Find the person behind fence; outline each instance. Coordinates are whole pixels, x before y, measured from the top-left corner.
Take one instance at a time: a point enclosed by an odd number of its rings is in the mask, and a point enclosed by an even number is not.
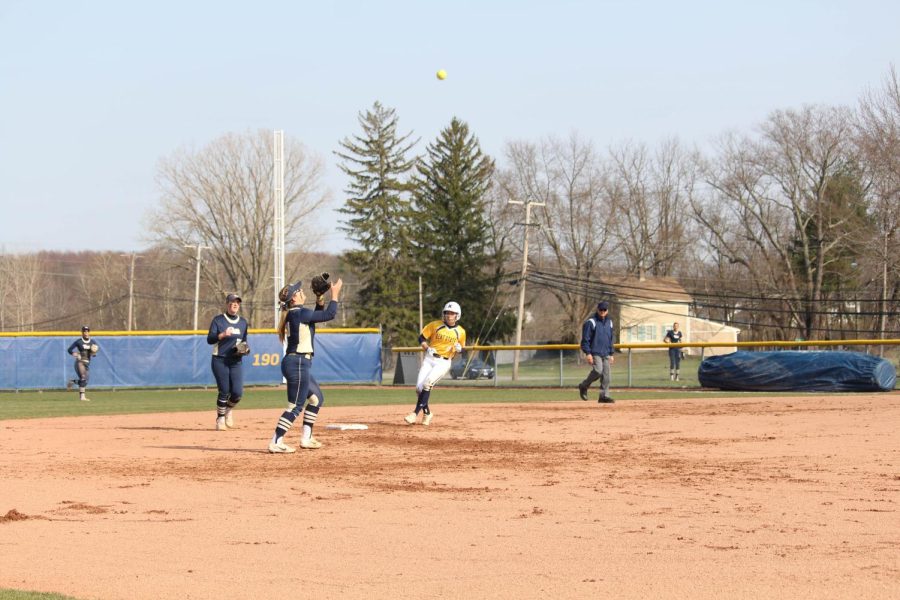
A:
[[[235,427],[233,409],[241,400],[243,393],[242,357],[249,353],[247,338],[249,325],[245,318],[238,314],[242,303],[241,297],[235,293],[229,293],[225,300],[225,312],[214,317],[210,324],[207,341],[212,347],[211,367],[218,389],[216,404],[216,430],[224,431]]]
[[[680,381],[680,366],[682,354],[682,349],[679,347],[671,347],[668,349],[670,374],[670,380],[675,381]],[[672,329],[667,331],[666,335],[663,341],[667,344],[677,344],[681,343],[683,335],[679,328],[679,323],[675,322],[672,327]]]
[[[436,320],[429,323],[423,328],[419,336],[419,343],[425,354],[417,378],[416,390],[417,394],[417,402],[413,411],[403,418],[410,425],[416,423],[420,410],[423,414],[422,426],[430,426],[434,416],[429,407],[430,390],[449,372],[453,358],[461,352],[466,343],[466,332],[458,323],[461,313],[460,304],[451,300],[444,305],[442,313],[442,320]]]
[[[278,419],[274,434],[268,446],[269,453],[292,453],[297,450],[284,442],[284,438],[303,410],[303,429],[299,444],[302,449],[319,449],[323,444],[312,436],[313,427],[326,398],[311,372],[312,361],[314,354],[315,324],[333,320],[336,316],[342,283],[340,278],[330,285],[331,299],[326,308],[324,290],[320,294],[314,276],[311,288],[317,292],[315,308],[311,309],[303,307],[306,297],[300,281],[282,288],[279,294],[282,312],[278,333],[279,338],[284,344],[287,339],[285,354],[281,364],[281,371],[287,383],[287,394],[288,406]]]
[[[612,320],[609,316],[609,305],[607,301],[600,301],[597,306],[596,313],[584,322],[582,330],[581,349],[592,368],[585,379],[578,386],[579,393],[582,400],[588,400],[587,392],[591,384],[599,379],[601,383],[601,391],[598,403],[614,403],[609,394],[611,379],[611,366],[614,362],[614,332]]]
[[[66,351],[75,358],[74,369],[76,374],[76,378],[68,382],[67,389],[70,389],[72,385],[77,383],[79,391],[79,399],[82,401],[91,401],[86,396],[86,389],[89,378],[89,371],[91,359],[96,355],[99,350],[99,346],[95,341],[91,339],[89,326],[85,325],[81,328],[81,337],[73,342]]]

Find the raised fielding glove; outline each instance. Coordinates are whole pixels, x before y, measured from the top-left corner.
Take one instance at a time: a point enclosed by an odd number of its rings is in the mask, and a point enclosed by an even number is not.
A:
[[[331,289],[332,284],[329,280],[330,275],[327,271],[323,273],[313,276],[311,280],[311,289],[318,299]]]

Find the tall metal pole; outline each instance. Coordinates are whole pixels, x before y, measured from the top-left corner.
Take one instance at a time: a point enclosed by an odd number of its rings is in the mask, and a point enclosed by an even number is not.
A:
[[[273,285],[274,291],[274,327],[278,328],[280,317],[280,311],[278,294],[284,285],[285,274],[284,255],[285,246],[284,231],[285,224],[284,175],[284,130],[275,130],[273,146],[273,187],[274,219],[273,245],[274,263]]]
[[[194,305],[192,329],[196,331],[198,327],[199,292],[200,284],[201,258],[202,249],[209,249],[209,246],[204,246],[198,243],[196,246],[196,261],[195,284]],[[191,248],[195,247],[192,245],[185,245],[185,247]]]
[[[131,257],[129,273],[129,295],[128,314],[127,331],[132,331],[133,315],[133,298],[134,276],[134,268],[135,266],[136,254],[132,252]]]
[[[195,278],[194,309],[193,313],[192,330],[196,331],[198,327],[199,294],[201,261],[201,252],[202,246],[198,243],[197,248]]]
[[[520,291],[517,318],[516,335],[515,346],[521,345],[522,330],[524,317],[525,283],[526,282],[528,258],[528,236],[531,225],[531,205],[544,206],[544,203],[539,203],[529,200],[523,201],[512,201],[511,199],[510,204],[524,204],[526,211],[526,219],[524,224],[523,259],[522,267],[519,282]],[[517,382],[518,376],[520,353],[520,349],[515,349],[512,374],[512,380]]]

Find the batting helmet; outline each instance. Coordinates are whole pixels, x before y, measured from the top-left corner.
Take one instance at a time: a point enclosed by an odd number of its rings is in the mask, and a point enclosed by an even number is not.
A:
[[[458,317],[461,316],[461,310],[460,306],[457,302],[451,301],[445,304],[442,312],[451,312],[456,313]]]

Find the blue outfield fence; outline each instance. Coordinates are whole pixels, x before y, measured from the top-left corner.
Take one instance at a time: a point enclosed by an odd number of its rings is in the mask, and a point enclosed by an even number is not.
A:
[[[89,387],[215,386],[211,368],[211,348],[204,335],[157,335],[97,336],[92,339],[100,346],[100,351],[91,361]],[[0,390],[30,389],[56,389],[65,387],[67,381],[76,378],[73,357],[65,351],[77,337],[0,337],[0,352],[4,358],[0,364]],[[317,333],[312,373],[320,383],[380,383],[382,378],[381,335],[377,333],[349,333],[331,334]],[[252,353],[243,359],[245,385],[282,383],[280,368],[284,348],[274,333],[251,333],[248,338]]]

